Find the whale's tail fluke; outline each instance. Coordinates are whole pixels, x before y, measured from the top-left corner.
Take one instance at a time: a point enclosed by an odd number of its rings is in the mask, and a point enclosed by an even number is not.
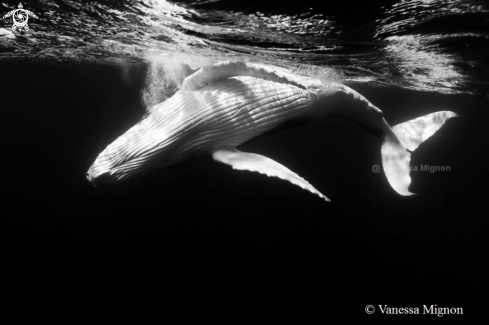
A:
[[[415,195],[408,190],[411,180],[409,173],[410,169],[411,151],[413,151],[423,142],[433,135],[449,118],[458,116],[456,113],[449,111],[441,111],[433,113],[402,123],[390,128],[386,121],[383,128],[385,135],[381,150],[383,168],[388,181],[395,191],[404,196]]]

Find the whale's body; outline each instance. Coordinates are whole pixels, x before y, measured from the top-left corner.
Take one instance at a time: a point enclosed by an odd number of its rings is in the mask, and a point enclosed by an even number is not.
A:
[[[435,113],[399,126],[397,133],[404,135],[400,137],[383,119],[382,112],[362,96],[346,86],[334,83],[326,87],[315,80],[298,77],[281,70],[266,66],[241,62],[225,62],[204,67],[184,80],[182,87],[173,97],[149,109],[147,116],[112,143],[99,155],[86,175],[93,185],[117,183],[154,170],[174,165],[199,156],[212,155],[215,160],[230,165],[236,169],[255,171],[289,181],[327,200],[327,198],[306,181],[279,163],[260,155],[241,152],[235,148],[245,142],[292,120],[326,117],[334,113],[351,118],[366,127],[381,129],[385,136],[382,150],[384,167],[388,179],[395,190],[400,194],[409,195],[409,153],[406,149],[414,150],[418,145],[437,130],[454,113],[448,112]]]

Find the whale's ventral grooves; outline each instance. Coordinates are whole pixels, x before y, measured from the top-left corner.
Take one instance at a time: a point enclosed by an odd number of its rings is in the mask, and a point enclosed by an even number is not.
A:
[[[110,175],[111,183],[124,180],[133,176],[178,163],[194,156],[207,155],[222,147],[235,147],[283,123],[300,115],[302,110],[309,105],[310,94],[305,90],[290,84],[272,82],[247,76],[237,76],[191,91],[179,91],[173,97],[151,108],[151,113],[106,148],[99,156],[93,166],[97,166],[92,171],[92,177],[106,173]]]

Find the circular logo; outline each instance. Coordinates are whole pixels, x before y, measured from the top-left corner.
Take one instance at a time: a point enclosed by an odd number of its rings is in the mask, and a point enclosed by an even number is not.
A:
[[[372,305],[367,305],[365,308],[365,312],[368,314],[373,314],[375,311],[375,307]]]
[[[14,25],[18,27],[23,27],[27,24],[28,20],[28,15],[25,9],[16,9],[12,16]]]

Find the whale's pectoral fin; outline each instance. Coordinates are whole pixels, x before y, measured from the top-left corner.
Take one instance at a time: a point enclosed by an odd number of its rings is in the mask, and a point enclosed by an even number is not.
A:
[[[449,111],[441,111],[430,114],[396,125],[391,129],[384,120],[385,126],[385,136],[381,151],[383,167],[386,177],[393,189],[400,194],[405,196],[414,195],[408,189],[411,182],[410,174],[410,165],[411,155],[409,151],[413,151],[423,142],[433,135],[449,118],[458,116],[456,113]]]
[[[245,170],[257,172],[264,174],[270,177],[272,176],[280,178],[311,192],[311,193],[315,194],[329,202],[330,200],[316,189],[307,181],[281,164],[271,159],[261,155],[252,153],[242,152],[235,148],[223,148],[215,151],[212,155],[214,160],[231,166],[234,169],[241,170]]]

